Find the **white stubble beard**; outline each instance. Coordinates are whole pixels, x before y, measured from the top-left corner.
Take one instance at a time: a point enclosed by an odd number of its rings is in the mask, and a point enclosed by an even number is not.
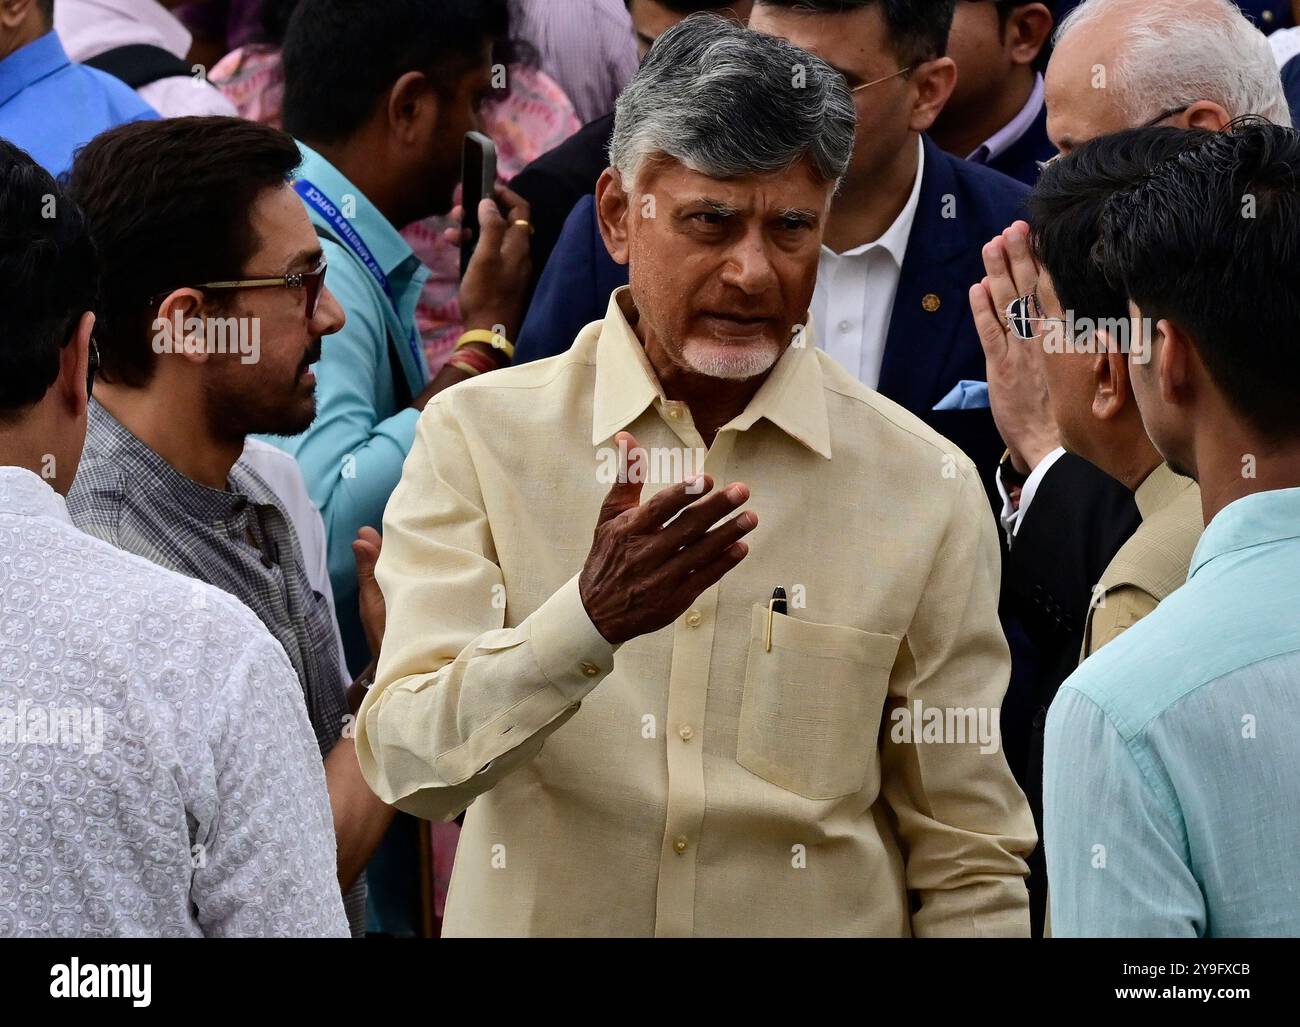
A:
[[[692,340],[686,343],[682,352],[682,360],[691,371],[709,377],[737,381],[753,378],[769,371],[780,357],[780,347],[772,340],[763,340],[758,343],[729,346]]]

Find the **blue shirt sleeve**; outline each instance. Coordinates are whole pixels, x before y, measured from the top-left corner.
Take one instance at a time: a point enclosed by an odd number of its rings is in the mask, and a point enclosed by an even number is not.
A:
[[[1103,710],[1087,695],[1066,683],[1053,702],[1047,719],[1044,764],[1044,836],[1053,937],[1197,937],[1206,933],[1205,899],[1188,864],[1186,838],[1177,804],[1160,771],[1138,737],[1128,742]]]

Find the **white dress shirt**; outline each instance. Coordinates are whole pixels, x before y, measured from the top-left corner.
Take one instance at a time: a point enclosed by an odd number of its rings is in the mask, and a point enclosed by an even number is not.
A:
[[[923,145],[918,137],[918,161],[912,193],[894,223],[877,239],[840,254],[822,245],[816,285],[812,302],[813,337],[821,348],[869,388],[877,389],[898,283],[919,200],[925,160]]]
[[[1040,484],[1057,460],[1066,453],[1063,447],[1058,447],[1046,455],[1031,471],[1021,489],[1019,505],[1013,504],[1009,489],[1005,486],[1000,467],[996,473],[995,479],[998,491],[1003,501],[1003,506],[999,516],[1000,521],[1009,542],[1016,535]]]
[[[55,28],[70,58],[76,62],[83,62],[122,45],[144,44],[160,47],[182,60],[187,57],[193,37],[182,23],[156,0],[58,0],[55,6]],[[237,116],[236,108],[205,77],[175,76],[156,81],[137,90],[138,95],[164,117],[218,115]]]
[[[283,650],[249,609],[218,588],[178,575],[76,530],[62,498],[30,470],[0,466],[0,936],[348,936],[336,874],[336,848],[324,774],[296,675]]]

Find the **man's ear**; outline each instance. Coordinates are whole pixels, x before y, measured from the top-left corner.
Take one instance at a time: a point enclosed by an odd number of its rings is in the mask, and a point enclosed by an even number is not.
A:
[[[1176,325],[1166,319],[1161,319],[1155,326],[1156,343],[1153,357],[1162,400],[1171,405],[1185,405],[1191,397],[1199,362],[1190,338]]]
[[[1192,104],[1177,118],[1177,123],[1182,127],[1202,129],[1216,132],[1223,131],[1233,119],[1221,105],[1209,100],[1201,100]]]
[[[1098,420],[1109,420],[1115,418],[1123,411],[1130,397],[1130,386],[1128,372],[1127,354],[1121,351],[1109,333],[1103,330],[1096,330],[1095,337],[1097,346],[1093,361],[1094,389],[1092,412]]]
[[[36,4],[39,0],[0,0],[0,28],[9,29],[17,29],[25,23],[32,7]]]
[[[605,170],[598,181],[595,196],[597,221],[603,241],[610,256],[617,264],[626,265],[629,261],[629,233],[632,201],[625,189],[621,173],[612,167]]]
[[[400,76],[388,93],[386,107],[389,134],[404,147],[418,146],[427,138],[428,124],[435,123],[440,113],[437,96],[425,74],[417,71],[409,71]]]
[[[1053,17],[1048,7],[1042,3],[1031,3],[1011,9],[1005,33],[1008,56],[1016,65],[1031,65],[1048,43],[1053,27]]]
[[[88,311],[81,316],[70,341],[60,349],[58,375],[54,385],[65,409],[73,420],[84,415],[88,401],[87,389],[89,361],[89,346],[95,323],[95,315]]]
[[[175,355],[198,364],[205,363],[208,358],[205,336],[204,299],[200,291],[190,288],[182,288],[172,292],[163,298],[157,309],[155,319],[150,327],[150,344],[156,356]]]
[[[917,97],[908,126],[915,132],[925,132],[930,128],[950,98],[957,81],[957,68],[951,58],[945,57],[923,62],[912,72],[911,77],[917,92]]]

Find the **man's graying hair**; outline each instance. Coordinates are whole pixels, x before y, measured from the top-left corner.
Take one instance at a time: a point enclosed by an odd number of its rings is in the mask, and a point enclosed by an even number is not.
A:
[[[647,160],[663,155],[717,180],[784,170],[808,156],[824,181],[837,183],[845,173],[852,151],[856,118],[851,96],[843,77],[819,59],[781,39],[753,32],[717,15],[697,13],[662,34],[618,100],[609,160],[630,188]]]
[[[1076,30],[1085,30],[1120,7],[1127,15],[1125,40],[1110,71],[1110,87],[1127,119],[1138,125],[1166,110],[1174,110],[1200,100],[1216,101],[1232,119],[1250,115],[1261,116],[1276,124],[1291,125],[1291,114],[1267,38],[1228,0],[1141,0],[1086,0],[1066,16],[1054,36],[1058,51]]]

